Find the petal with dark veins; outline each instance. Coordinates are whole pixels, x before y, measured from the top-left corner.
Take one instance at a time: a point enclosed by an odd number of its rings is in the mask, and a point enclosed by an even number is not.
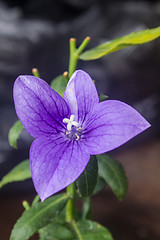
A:
[[[46,136],[52,134],[56,134],[62,131],[65,126],[63,122],[63,118],[70,116],[70,111],[67,104],[63,98],[57,93],[43,80],[33,76],[19,76],[16,80],[14,84],[13,96],[14,96],[15,107],[17,115],[25,128],[34,138],[42,136]]]
[[[90,155],[84,147],[83,149],[83,145],[79,144],[79,141],[73,141],[67,140],[61,136],[57,137],[47,137],[49,138],[43,137],[39,138],[35,140],[32,144],[30,151],[31,170],[31,174],[35,188],[42,201],[57,192],[63,189],[67,186],[74,182],[84,170],[90,158]]]
[[[143,131],[150,127],[150,125],[135,109],[128,105],[122,102],[114,100],[109,100],[102,102],[95,106],[84,126],[83,139],[84,143],[89,150],[92,155],[100,154],[106,152],[110,151],[118,147],[131,139]]]

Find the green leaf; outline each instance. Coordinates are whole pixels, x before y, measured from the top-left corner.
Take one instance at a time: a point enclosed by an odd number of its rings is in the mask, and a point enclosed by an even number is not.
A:
[[[99,176],[97,178],[97,182],[93,192],[93,195],[96,194],[102,190],[106,187],[106,183],[104,179]]]
[[[93,216],[92,211],[91,203],[91,199],[92,198],[88,197],[84,199],[83,202],[83,207],[81,213],[81,220],[90,219],[88,220],[92,219]]]
[[[104,227],[99,224],[99,223],[87,220],[81,220],[83,221],[68,223],[66,223],[62,225],[55,223],[53,223],[40,230],[40,240],[113,240],[113,239],[109,231]]]
[[[102,154],[96,156],[98,160],[98,168],[99,176],[102,177],[111,188],[113,192],[114,192],[118,199],[122,200],[126,194],[128,189],[128,182],[123,168],[121,164],[109,156],[104,154]]]
[[[27,179],[31,177],[30,168],[30,166],[29,159],[27,159],[20,163],[15,167],[7,174],[4,176],[0,182],[0,188],[5,185],[12,182],[18,181],[22,181]]]
[[[75,239],[74,234],[67,226],[56,223],[52,223],[48,225],[44,228],[40,229],[39,234],[40,232],[40,240],[71,240]]]
[[[60,75],[51,82],[50,87],[56,91],[59,95],[63,96],[63,94],[66,88],[68,80],[67,82],[67,78],[62,75]]]
[[[75,238],[73,239],[82,240],[113,240],[113,239],[110,233],[106,228],[102,226],[98,223],[91,221],[87,220],[83,220],[76,223],[71,223],[71,227],[75,233]]]
[[[91,195],[95,187],[97,181],[98,169],[97,160],[95,156],[91,156],[90,160],[88,164],[83,172],[80,176],[76,181],[76,183],[80,197],[87,197]]]
[[[86,51],[80,55],[80,59],[85,60],[94,60],[102,57],[108,54],[124,48],[127,47],[142,44],[149,42],[159,37],[160,35],[160,27],[157,27],[157,28],[142,30],[144,31],[135,32],[131,33],[120,38],[117,38],[111,41],[109,41],[98,46],[90,50]]]
[[[12,231],[10,238],[10,240],[26,240],[30,237],[41,228],[47,225],[53,221],[61,212],[65,206],[69,198],[67,194],[61,194],[49,198],[43,202],[40,202],[31,207],[29,210],[25,211],[15,225]]]
[[[19,119],[12,127],[9,132],[8,137],[8,138],[10,145],[16,149],[17,149],[17,141],[24,127],[23,126],[21,122],[20,121]]]

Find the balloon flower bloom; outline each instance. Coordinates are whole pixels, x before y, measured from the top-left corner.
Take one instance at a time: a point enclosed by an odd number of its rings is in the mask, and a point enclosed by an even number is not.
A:
[[[31,174],[35,188],[42,201],[74,182],[81,174],[89,161],[91,155],[101,154],[108,151],[115,149],[146,129],[151,125],[136,111],[130,106],[120,101],[114,100],[107,100],[99,103],[99,97],[95,85],[89,75],[82,70],[78,70],[72,76],[67,85],[63,98],[49,86],[46,82],[39,78],[32,76],[24,75],[17,78],[14,85],[14,100],[17,115],[25,128],[35,139],[32,144],[30,150],[30,160]]]

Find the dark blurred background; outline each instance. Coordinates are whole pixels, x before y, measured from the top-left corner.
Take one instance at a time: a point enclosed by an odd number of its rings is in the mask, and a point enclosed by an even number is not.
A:
[[[41,77],[50,83],[52,79],[61,74],[68,69],[69,47],[69,37],[75,37],[78,45],[87,36],[91,37],[89,48],[94,47],[103,42],[122,36],[131,32],[160,26],[160,1],[141,1],[75,0],[7,0],[0,2],[0,127],[0,179],[15,165],[28,157],[28,152],[32,139],[26,131],[21,134],[18,150],[15,150],[9,146],[7,137],[9,129],[17,119],[14,108],[12,93],[13,84],[17,76],[21,74],[31,74],[32,67],[38,67]],[[110,153],[118,160],[121,161],[126,171],[130,183],[128,195],[121,204],[107,187],[100,195],[93,198],[93,205],[95,209],[95,220],[99,221],[112,231],[115,240],[138,240],[145,239],[156,240],[160,239],[160,191],[160,118],[160,38],[147,44],[128,48],[104,57],[99,60],[86,62],[80,61],[78,67],[88,72],[95,81],[99,92],[108,95],[110,99],[115,99],[123,101],[135,107],[153,125],[150,129],[120,148]],[[16,220],[21,215],[22,209],[21,202],[24,198],[30,201],[35,193],[31,180],[22,183],[10,184],[0,191],[0,224],[1,240],[8,240],[11,229]]]

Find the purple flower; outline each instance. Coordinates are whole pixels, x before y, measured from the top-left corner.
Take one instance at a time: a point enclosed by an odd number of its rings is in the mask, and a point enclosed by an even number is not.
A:
[[[65,90],[63,98],[57,93],[43,80],[33,76],[19,76],[16,80],[14,86],[14,100],[17,115],[25,128],[35,139],[31,146],[30,153],[31,169],[31,173],[35,188],[42,201],[75,181],[84,170],[89,160],[91,155],[100,154],[115,149],[146,129],[151,125],[135,110],[130,106],[122,102],[114,100],[109,100],[99,103],[97,91],[93,82],[89,75],[83,71],[77,70],[72,76]]]

